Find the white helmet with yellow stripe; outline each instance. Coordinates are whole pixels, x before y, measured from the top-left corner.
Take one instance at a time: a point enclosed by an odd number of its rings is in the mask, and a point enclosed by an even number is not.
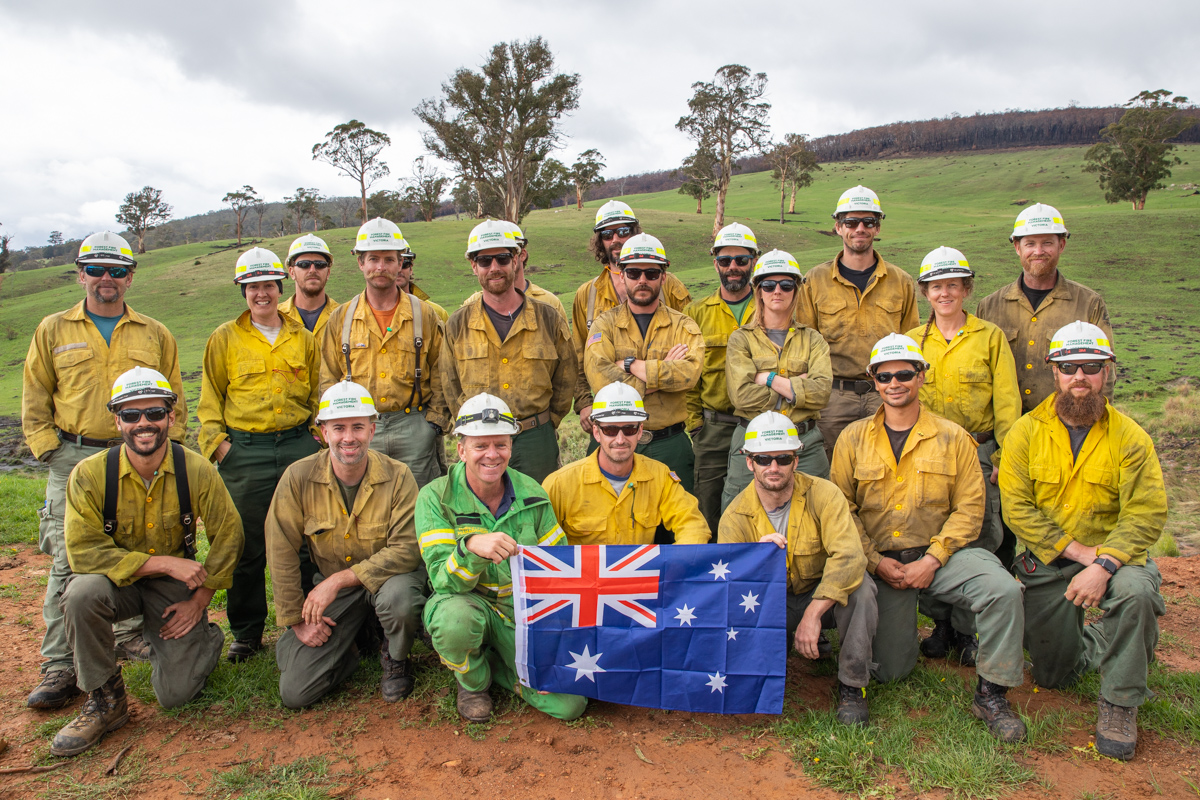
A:
[[[926,369],[928,365],[919,346],[915,340],[903,334],[892,333],[877,342],[872,349],[868,369],[868,373],[875,366],[893,361],[907,361],[916,363],[920,369]]]
[[[172,407],[178,398],[166,377],[161,373],[151,368],[137,366],[119,376],[112,386],[110,400],[107,406],[110,411],[116,411],[121,404],[131,400],[147,398],[162,398],[168,400]]]
[[[876,193],[863,185],[859,185],[843,192],[838,201],[832,217],[836,220],[839,214],[851,212],[870,212],[878,214],[880,219],[886,218],[882,211],[880,202]]]
[[[745,248],[757,255],[760,251],[755,234],[750,228],[742,224],[735,222],[722,228],[718,233],[710,250],[710,254],[715,256],[720,248],[730,246],[737,246]]]
[[[1022,210],[1015,221],[1014,228],[1010,236],[1010,242],[1025,236],[1043,234],[1060,234],[1069,238],[1069,234],[1061,214],[1056,208],[1042,203],[1037,203]]]
[[[520,431],[520,427],[507,404],[501,398],[485,393],[481,393],[470,398],[463,403],[455,420],[454,434],[461,436],[515,435]]]
[[[387,250],[396,251],[405,251],[409,249],[409,245],[404,239],[400,229],[395,223],[381,217],[377,217],[368,221],[361,226],[356,237],[356,242],[351,252],[358,253]]]
[[[774,411],[767,411],[756,416],[749,424],[746,430],[743,451],[749,453],[796,451],[802,447],[796,424],[784,415]]]
[[[289,277],[287,272],[277,255],[268,249],[255,246],[239,257],[235,265],[235,284],[242,284],[269,281],[281,281]]]
[[[466,258],[471,258],[473,254],[489,249],[498,248],[507,249],[516,253],[522,246],[523,235],[519,227],[509,221],[488,219],[473,228],[469,235],[466,253]]]
[[[289,248],[287,260],[287,265],[291,266],[298,256],[305,254],[324,254],[332,261],[332,254],[326,242],[321,238],[313,234],[305,234],[292,242]]]
[[[350,380],[342,380],[329,387],[322,396],[318,408],[317,421],[322,422],[337,419],[361,417],[375,417],[377,413],[373,399],[365,387]]]
[[[1078,320],[1059,329],[1051,339],[1045,362],[1073,361],[1084,362],[1100,360],[1116,360],[1108,335],[1099,327],[1086,321]]]
[[[98,264],[107,264],[125,266],[136,266],[130,246],[126,240],[115,233],[105,231],[87,236],[81,244],[75,264],[82,266],[89,263]]]
[[[645,410],[642,396],[634,387],[620,382],[613,382],[600,389],[594,397],[591,414],[592,421],[599,424],[620,423],[642,423],[649,417]]]
[[[638,221],[630,206],[623,202],[615,200],[610,200],[599,207],[596,213],[593,230],[598,231],[603,228],[613,225],[638,223]]]
[[[974,272],[969,267],[968,261],[962,252],[954,248],[943,246],[932,251],[925,256],[920,265],[918,281],[922,283],[951,278],[974,278]]]

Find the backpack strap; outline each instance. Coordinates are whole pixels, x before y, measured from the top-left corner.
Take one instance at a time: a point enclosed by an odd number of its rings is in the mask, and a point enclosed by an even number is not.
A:
[[[186,558],[194,560],[196,555],[195,520],[192,508],[189,483],[186,467],[186,457],[184,447],[176,442],[170,441],[174,461],[176,488],[180,510],[180,521],[183,531],[183,541]]]
[[[344,376],[346,380],[352,380],[352,374],[350,358],[350,345],[349,341],[351,325],[353,317],[360,299],[361,295],[354,295],[346,305],[342,328],[342,341],[341,350],[346,362],[346,371]]]
[[[117,508],[119,473],[119,456],[122,445],[116,445],[108,449],[106,456],[106,466],[105,489],[103,515],[103,528],[106,535],[114,536],[117,529]]]
[[[424,342],[423,337],[423,312],[421,300],[414,294],[408,293],[412,308],[413,316],[413,336],[415,349],[413,390],[405,411],[415,407],[418,411],[423,410],[421,387],[421,383],[424,372],[421,366],[421,355]]]
[[[595,315],[595,306],[597,291],[596,281],[599,279],[594,279],[589,285],[587,308],[586,328],[590,331]]]

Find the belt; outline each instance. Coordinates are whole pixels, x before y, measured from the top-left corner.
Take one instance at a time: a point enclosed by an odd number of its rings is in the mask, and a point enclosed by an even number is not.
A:
[[[796,423],[792,423],[796,426],[798,436],[801,436],[817,427],[817,420],[811,419]],[[748,428],[751,421],[745,418],[737,417],[739,423]]]
[[[921,559],[926,553],[929,545],[920,547],[910,548],[900,550],[880,551],[882,557],[890,558],[904,564],[912,563]]]
[[[122,444],[123,440],[119,438],[103,440],[93,439],[73,434],[60,430],[59,435],[62,440],[82,445],[87,447],[100,448],[110,448]]]
[[[987,432],[975,433],[971,433],[971,435],[979,445],[989,442],[994,439],[994,431],[985,431]]]
[[[707,409],[703,409],[702,414],[704,420],[736,424],[742,419],[734,415]]]
[[[834,378],[832,382],[833,388],[844,391],[851,391],[857,394],[862,395],[867,394],[875,390],[874,382],[869,380],[850,380]]]
[[[659,430],[647,431],[650,435],[650,441],[658,441],[675,435],[684,433],[685,427],[684,423],[678,423]]]
[[[516,421],[522,433],[542,425],[548,424],[551,420],[550,410],[548,410],[535,415]]]
[[[262,432],[251,432],[238,430],[226,427],[226,431],[231,441],[244,445],[269,444],[287,438],[293,438],[309,434],[307,424],[302,424],[293,428],[276,431]]]

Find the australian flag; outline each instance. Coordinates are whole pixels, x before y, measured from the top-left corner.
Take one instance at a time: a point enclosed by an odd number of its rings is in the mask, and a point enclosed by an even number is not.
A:
[[[521,684],[543,691],[580,695],[620,704],[715,713],[781,713],[787,655],[785,554],[776,544],[747,544],[523,547],[511,559],[516,619],[516,664]]]

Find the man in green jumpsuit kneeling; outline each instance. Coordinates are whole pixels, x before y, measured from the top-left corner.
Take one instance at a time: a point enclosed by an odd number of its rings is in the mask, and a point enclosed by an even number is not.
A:
[[[483,393],[464,401],[455,422],[460,462],[452,466],[448,475],[432,481],[418,493],[416,518],[421,550],[434,589],[424,611],[424,624],[443,663],[455,671],[458,684],[457,709],[470,722],[486,722],[491,718],[492,702],[489,689],[494,680],[546,714],[569,721],[581,716],[586,706],[586,698],[574,695],[541,693],[519,685],[515,668],[515,630],[509,557],[517,553],[517,545],[536,546],[568,544],[545,492],[535,480],[508,468],[513,436],[520,430],[509,408],[502,399]]]

